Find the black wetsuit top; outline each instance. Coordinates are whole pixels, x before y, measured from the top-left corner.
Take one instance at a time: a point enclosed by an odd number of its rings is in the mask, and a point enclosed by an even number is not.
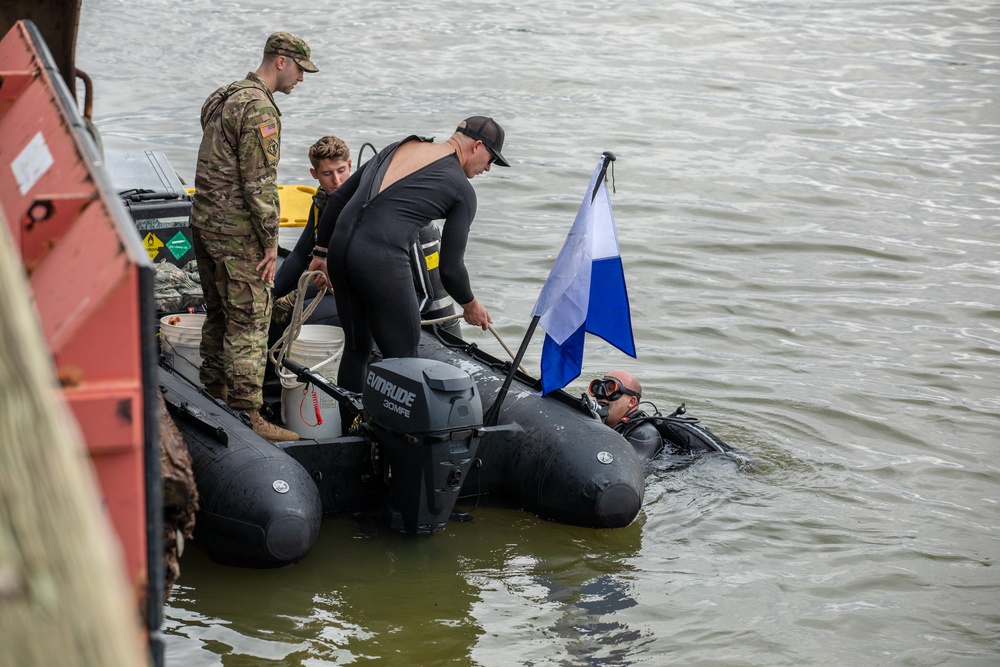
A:
[[[461,305],[474,299],[464,261],[469,229],[476,212],[476,194],[455,153],[444,156],[397,181],[380,192],[381,183],[396,148],[405,141],[422,139],[414,136],[388,146],[361,167],[330,196],[320,222],[317,244],[328,247],[328,267],[345,335],[345,347],[337,382],[347,390],[360,391],[373,340],[384,357],[413,357],[418,353],[420,312],[411,266],[410,249],[422,228],[439,218],[443,220],[439,270],[443,287]]]
[[[313,206],[311,206],[307,222],[293,250],[283,261],[277,271],[272,292],[273,298],[277,299],[286,295],[295,289],[302,274],[308,267],[312,259],[311,254],[316,244],[316,235],[318,224],[318,219],[324,209],[329,196],[324,190],[319,189],[312,198]]]
[[[613,429],[623,434],[633,447],[641,459],[645,460],[655,457],[663,447],[663,439],[659,431],[653,423],[647,421],[638,424],[633,427],[631,422],[640,420],[648,416],[643,410],[633,410],[622,419]]]

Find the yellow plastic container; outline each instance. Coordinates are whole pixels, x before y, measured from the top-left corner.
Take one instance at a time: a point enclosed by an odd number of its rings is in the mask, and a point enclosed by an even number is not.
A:
[[[280,210],[279,227],[303,227],[307,222],[310,209],[312,205],[312,197],[318,192],[316,187],[304,185],[278,185],[279,203]],[[185,191],[190,195],[195,193],[195,188],[190,188]]]
[[[303,185],[278,185],[280,212],[279,225],[283,227],[303,227],[307,222],[310,209],[312,205],[312,198],[318,190],[314,187]]]

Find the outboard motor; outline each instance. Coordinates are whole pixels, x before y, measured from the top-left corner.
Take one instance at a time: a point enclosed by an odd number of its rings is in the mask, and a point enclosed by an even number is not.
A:
[[[405,532],[426,534],[443,528],[450,515],[476,452],[483,425],[483,410],[477,385],[469,374],[444,362],[415,358],[399,358],[369,364],[362,401],[369,415],[366,427],[379,444],[390,469],[390,501],[388,517],[391,528]]]

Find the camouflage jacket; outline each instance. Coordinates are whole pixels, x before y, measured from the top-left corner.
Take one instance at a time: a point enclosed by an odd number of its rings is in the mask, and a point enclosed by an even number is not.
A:
[[[265,249],[278,244],[279,202],[276,179],[280,150],[280,112],[268,87],[255,73],[248,73],[247,78],[216,90],[205,101],[201,114],[201,122],[204,132],[198,155],[191,219],[192,226],[211,232],[230,235],[256,235]]]

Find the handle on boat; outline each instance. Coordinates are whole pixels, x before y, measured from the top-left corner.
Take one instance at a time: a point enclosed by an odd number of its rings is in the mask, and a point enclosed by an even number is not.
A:
[[[338,402],[357,413],[362,412],[363,406],[360,393],[349,391],[331,382],[308,367],[288,358],[283,358],[281,362],[283,367],[295,374],[297,379],[304,383],[309,383],[325,393],[335,398]]]

